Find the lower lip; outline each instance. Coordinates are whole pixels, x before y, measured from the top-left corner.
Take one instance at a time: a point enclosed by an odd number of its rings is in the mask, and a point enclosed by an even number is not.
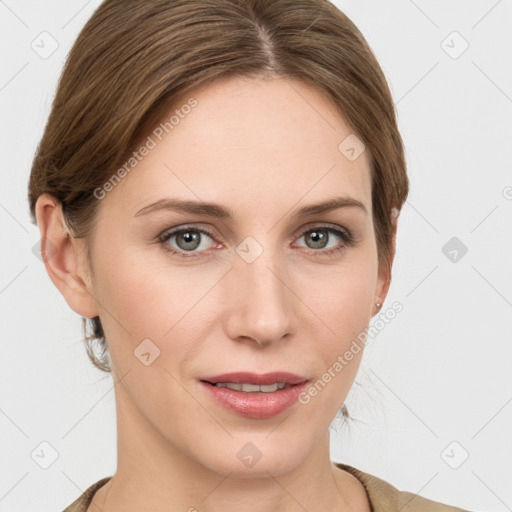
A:
[[[273,392],[249,392],[238,391],[216,386],[202,381],[200,381],[205,390],[220,404],[235,414],[248,418],[255,419],[264,419],[273,417],[281,413],[294,404],[307,385],[307,381],[300,384],[293,385],[287,388]]]

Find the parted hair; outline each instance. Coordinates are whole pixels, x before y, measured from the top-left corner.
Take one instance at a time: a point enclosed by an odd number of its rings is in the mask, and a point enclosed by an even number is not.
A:
[[[403,144],[397,125],[395,106],[384,74],[368,43],[353,22],[329,0],[105,0],[96,10],[80,32],[67,57],[57,88],[45,129],[34,157],[28,187],[28,196],[32,223],[36,225],[35,204],[40,194],[49,193],[61,204],[66,224],[74,237],[87,239],[93,230],[99,209],[99,201],[94,191],[103,186],[137,145],[168,112],[177,97],[195,86],[207,84],[221,77],[236,76],[254,77],[271,76],[300,79],[322,92],[371,154],[372,209],[379,265],[390,274],[394,242],[391,209],[401,210],[409,189]],[[111,366],[107,343],[99,316],[90,319],[82,318],[83,335],[88,356],[97,369],[110,373]],[[91,261],[91,249],[88,244],[87,257]]]

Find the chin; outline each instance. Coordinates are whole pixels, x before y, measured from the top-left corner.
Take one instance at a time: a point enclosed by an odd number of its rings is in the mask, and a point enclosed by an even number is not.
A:
[[[276,476],[288,473],[303,462],[309,456],[302,448],[311,444],[297,439],[295,442],[281,443],[277,440],[272,442],[265,438],[267,434],[260,436],[242,435],[229,440],[229,443],[217,444],[220,450],[209,454],[209,458],[199,457],[200,463],[212,471],[224,474],[230,473],[230,477],[247,479],[254,478],[267,478],[271,475]]]

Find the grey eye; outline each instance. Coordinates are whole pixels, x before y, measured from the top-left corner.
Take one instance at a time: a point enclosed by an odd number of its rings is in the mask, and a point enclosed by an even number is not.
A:
[[[321,229],[317,229],[311,230],[304,235],[306,241],[309,240],[312,242],[312,246],[307,245],[311,248],[316,249],[323,249],[326,245],[329,240],[329,234],[327,229]]]
[[[164,236],[162,241],[169,244],[173,248],[177,249],[177,251],[190,252],[202,252],[209,248],[208,243],[209,238],[211,246],[212,237],[207,232],[200,229],[188,228],[172,231]],[[196,251],[197,248],[201,249]],[[171,243],[172,240],[175,243]]]

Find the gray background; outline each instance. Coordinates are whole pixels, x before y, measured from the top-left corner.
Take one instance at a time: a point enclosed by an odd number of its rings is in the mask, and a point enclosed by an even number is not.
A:
[[[349,427],[332,424],[332,459],[348,463],[391,482],[395,487],[475,511],[512,511],[512,371],[511,319],[512,315],[512,1],[347,0],[334,2],[356,23],[371,45],[389,81],[406,150],[412,192],[401,214],[392,288],[383,309],[398,299],[404,308],[367,347],[360,372],[347,402],[349,412],[360,420]],[[62,510],[92,483],[115,472],[116,440],[112,378],[91,367],[81,341],[81,322],[51,282],[41,261],[32,252],[39,239],[39,230],[28,221],[27,182],[34,151],[42,133],[63,61],[77,34],[99,1],[0,1],[1,66],[0,70],[1,152],[0,224],[3,242],[0,279],[1,361],[0,448],[6,468],[0,482],[0,509],[15,512],[37,509],[42,512]],[[46,30],[59,46],[50,56],[52,41]],[[52,449],[43,442],[49,443],[58,455],[52,465]],[[442,249],[455,236],[455,245]],[[468,250],[462,257],[462,243]]]

